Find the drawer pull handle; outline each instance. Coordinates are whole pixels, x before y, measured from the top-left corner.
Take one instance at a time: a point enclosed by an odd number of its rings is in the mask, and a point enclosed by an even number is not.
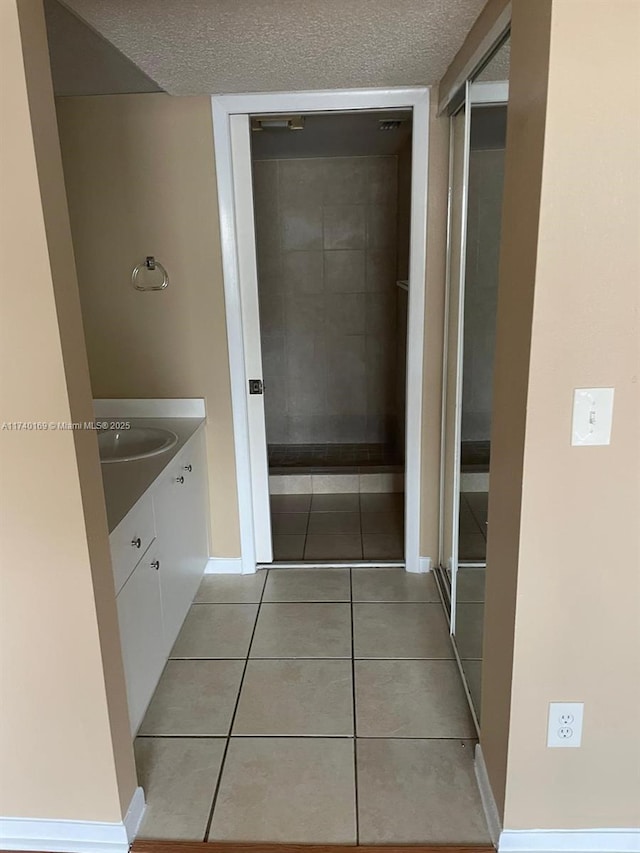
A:
[[[176,483],[181,484],[185,483],[184,482],[184,476],[181,475],[181,476],[176,477]]]
[[[184,470],[188,472],[192,472],[193,468],[192,464],[189,464],[184,466]]]
[[[160,562],[159,560],[155,560],[151,562],[151,568],[152,568],[157,571],[160,567]]]
[[[141,539],[142,538],[139,537],[132,539],[131,543],[132,547],[139,549],[141,548]]]

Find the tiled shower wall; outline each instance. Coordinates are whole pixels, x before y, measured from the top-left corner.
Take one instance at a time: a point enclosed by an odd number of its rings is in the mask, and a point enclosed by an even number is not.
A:
[[[269,444],[393,442],[396,419],[396,376],[397,157],[393,156],[255,161],[254,180],[258,273],[265,395],[267,438]]]
[[[409,138],[398,154],[398,213],[397,280],[402,281],[409,281],[409,271],[411,203],[411,139]],[[396,414],[394,443],[396,452],[403,458],[406,432],[406,367],[408,312],[408,291],[398,288],[397,297],[396,375]]]

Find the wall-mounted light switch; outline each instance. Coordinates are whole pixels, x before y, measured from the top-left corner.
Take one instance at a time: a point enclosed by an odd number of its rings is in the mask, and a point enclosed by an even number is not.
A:
[[[583,446],[606,445],[610,444],[612,423],[614,388],[582,388],[574,390],[572,434],[572,445]]]

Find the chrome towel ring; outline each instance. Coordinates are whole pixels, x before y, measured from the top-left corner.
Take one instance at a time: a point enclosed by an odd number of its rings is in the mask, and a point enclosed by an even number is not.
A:
[[[167,288],[169,284],[169,277],[165,268],[156,260],[154,256],[147,256],[144,263],[138,264],[133,270],[131,278],[132,284],[135,289],[139,291],[159,291]],[[143,270],[155,271],[157,268],[162,274],[162,280],[161,284],[145,286],[138,282],[139,274]]]

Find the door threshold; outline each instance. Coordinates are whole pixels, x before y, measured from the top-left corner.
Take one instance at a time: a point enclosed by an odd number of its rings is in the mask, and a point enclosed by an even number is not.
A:
[[[323,568],[405,568],[405,561],[384,561],[344,560],[342,561],[275,561],[271,563],[258,563],[255,570],[272,569],[290,569]]]
[[[247,844],[216,842],[160,841],[152,840],[141,840],[134,842],[130,853],[495,853],[495,847],[486,845],[424,845],[420,844],[410,845],[395,845],[305,844],[255,843]]]

